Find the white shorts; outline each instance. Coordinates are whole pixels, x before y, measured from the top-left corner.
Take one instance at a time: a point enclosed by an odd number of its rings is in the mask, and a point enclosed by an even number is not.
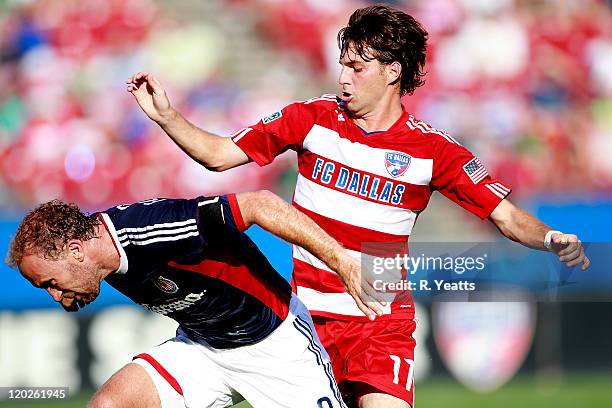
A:
[[[334,408],[345,407],[334,378],[328,355],[321,344],[314,328],[310,315],[303,304],[293,294],[287,319],[269,336],[256,344],[225,350],[215,349],[206,344],[194,342],[181,332],[175,337],[138,356],[134,362],[144,367],[155,383],[163,408],[186,407],[192,408],[215,407],[228,407],[245,399],[255,408],[287,407],[298,408]]]

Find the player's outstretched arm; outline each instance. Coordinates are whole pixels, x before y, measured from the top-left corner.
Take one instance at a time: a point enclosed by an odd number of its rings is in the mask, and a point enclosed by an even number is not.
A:
[[[236,196],[246,227],[256,224],[277,236],[289,242],[300,246],[313,254],[339,275],[348,292],[354,299],[360,310],[371,319],[375,319],[375,314],[382,314],[381,303],[377,302],[379,296],[370,283],[361,278],[361,266],[359,261],[352,258],[342,246],[308,217],[271,192],[263,191],[236,194]]]
[[[505,198],[493,211],[489,217],[503,235],[512,240],[520,243],[531,248],[542,250],[549,250],[557,255],[561,262],[565,262],[567,266],[572,267],[577,265],[583,263],[582,270],[589,268],[590,261],[586,255],[580,240],[575,234],[565,234],[554,230],[529,213],[515,206]]]
[[[236,146],[230,138],[221,137],[199,128],[191,123],[172,107],[165,91],[158,80],[152,74],[145,72],[138,72],[127,80],[127,91],[133,95],[141,108],[149,118],[156,122],[175,143],[193,159],[212,171],[222,171],[248,162],[249,158],[241,149]]]

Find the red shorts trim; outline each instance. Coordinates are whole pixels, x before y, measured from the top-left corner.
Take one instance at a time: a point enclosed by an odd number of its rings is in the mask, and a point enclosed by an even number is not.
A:
[[[146,353],[141,353],[132,359],[142,359],[148,362],[179,394],[182,395],[184,394],[180,385],[176,379],[156,360],[150,355]]]
[[[380,392],[394,396],[414,406],[414,350],[416,343],[412,335],[417,326],[414,320],[377,320],[370,322],[345,321],[313,316],[315,327],[322,343],[330,356],[335,377],[344,395],[357,403],[360,396],[360,391],[374,388]],[[366,384],[370,387],[360,387],[359,383]]]

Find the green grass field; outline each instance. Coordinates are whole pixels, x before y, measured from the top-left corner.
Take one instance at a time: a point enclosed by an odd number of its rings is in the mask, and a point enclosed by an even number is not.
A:
[[[451,379],[442,379],[430,380],[421,384],[417,384],[416,395],[416,406],[420,408],[477,408],[481,407],[510,408],[527,408],[531,407],[544,408],[589,408],[612,407],[612,373],[606,375],[602,374],[579,375],[567,376],[557,383],[537,386],[533,377],[523,376],[514,380],[499,390],[491,394],[476,394],[469,391]],[[70,408],[83,407],[87,402],[89,395],[85,395],[67,401],[42,403],[24,402],[18,403],[0,402],[0,407],[7,408],[26,408],[45,407]],[[236,406],[238,408],[249,408],[249,404],[243,403]]]

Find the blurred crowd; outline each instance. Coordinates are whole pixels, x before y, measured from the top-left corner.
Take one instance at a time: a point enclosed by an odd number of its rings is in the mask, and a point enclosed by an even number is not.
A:
[[[43,0],[39,1],[9,0],[0,3],[0,208],[22,208],[58,196],[90,208],[158,196],[181,196],[268,188],[290,193],[296,161],[289,156],[255,172],[253,164],[222,173],[210,173],[188,158],[142,113],[126,89],[126,78],[140,70],[153,71],[164,85],[173,104],[194,123],[225,136],[294,101],[336,91],[338,67],[337,32],[354,9],[370,3],[352,0],[218,0],[173,2],[160,0]],[[513,188],[520,198],[549,193],[579,196],[612,191],[612,74],[612,7],[604,0],[400,0],[387,2],[414,15],[430,32],[426,84],[404,100],[406,108],[417,117],[451,133],[485,162],[489,170]]]

